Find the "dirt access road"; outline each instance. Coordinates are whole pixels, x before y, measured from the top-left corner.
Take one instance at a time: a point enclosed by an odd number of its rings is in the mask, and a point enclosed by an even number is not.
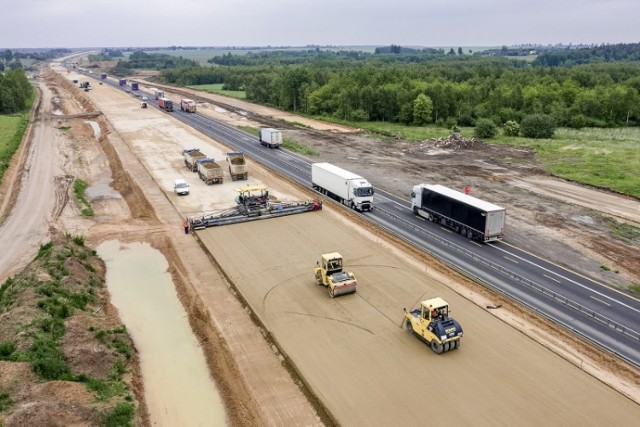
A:
[[[540,412],[553,424],[605,422],[613,412],[630,422],[640,414],[638,405],[576,367],[586,360],[564,352],[565,360],[503,321],[514,313],[502,310],[494,315],[482,307],[494,301],[458,284],[464,281],[426,257],[406,252],[373,233],[357,231],[362,228],[329,208],[322,212],[218,228],[198,233],[218,263],[314,393],[341,424],[417,422],[424,420],[425,386],[436,383],[439,392],[429,394],[429,402],[460,424],[505,424],[537,422]],[[186,128],[169,115],[153,109],[142,111],[134,98],[105,88],[87,94],[110,119],[115,131],[136,153],[151,176],[183,215],[229,202],[237,182],[207,187],[184,169],[179,152],[182,147],[196,145],[214,158],[226,149]],[[439,357],[400,328],[403,309],[432,294],[447,297],[467,333],[461,350]],[[325,290],[313,284],[312,269],[320,252],[339,249],[362,284],[358,294],[331,301]],[[281,199],[306,199],[307,192],[272,177],[252,163],[250,183],[265,182]],[[542,321],[526,316],[510,320],[542,341],[561,336]],[[189,179],[193,195],[179,199],[171,194],[167,176]],[[638,395],[637,371],[618,371],[632,379],[623,386],[629,395]],[[546,345],[564,346],[566,351],[576,344],[565,336]],[[594,400],[607,402],[607,415],[591,404]],[[153,184],[144,184],[144,192],[154,194]],[[221,323],[222,331],[232,326],[229,322]],[[540,322],[536,330],[530,321]],[[234,354],[242,360],[244,352]],[[150,205],[156,206],[155,196]]]

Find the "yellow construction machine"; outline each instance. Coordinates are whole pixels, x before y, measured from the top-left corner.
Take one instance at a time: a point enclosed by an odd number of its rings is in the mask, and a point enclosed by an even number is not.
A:
[[[329,295],[333,298],[337,296],[356,292],[357,282],[353,273],[343,271],[343,258],[338,252],[321,254],[321,260],[314,269],[315,274],[316,284],[328,287]]]
[[[429,344],[434,352],[438,354],[459,348],[463,331],[459,323],[454,319],[449,317],[449,307],[446,301],[439,297],[421,301],[421,307],[411,311],[404,309],[405,313],[404,325],[406,330],[417,335],[422,340]]]

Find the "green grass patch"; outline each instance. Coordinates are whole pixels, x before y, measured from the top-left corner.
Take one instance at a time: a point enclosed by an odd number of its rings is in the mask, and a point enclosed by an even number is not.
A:
[[[25,111],[25,113],[9,115],[0,115],[0,182],[1,182],[8,167],[11,159],[19,147],[28,124],[29,116]]]
[[[239,129],[243,131],[256,137],[259,137],[260,129],[258,128],[247,126],[235,126]]]
[[[306,146],[294,140],[284,137],[282,147],[290,151],[309,156],[319,156],[320,152],[311,147]]]
[[[632,292],[640,294],[640,285],[636,284],[633,284],[628,286],[628,289]]]
[[[612,129],[586,128],[581,130],[560,128],[552,139],[541,139],[537,140],[518,137],[506,137],[501,135],[488,142],[492,142],[520,146],[527,146],[533,148],[544,169],[551,174],[562,178],[611,190],[635,197],[640,197],[640,175],[637,170],[640,163],[640,128],[620,128]]]
[[[607,223],[611,229],[614,236],[624,239],[629,243],[632,243],[629,241],[640,240],[640,228],[633,225],[627,223],[623,223],[611,218],[606,218]]]
[[[86,198],[85,192],[88,185],[84,180],[80,179],[75,179],[74,184],[74,192],[78,206],[81,211],[81,215],[85,217],[93,217],[94,213],[90,203]]]
[[[0,389],[0,412],[2,412],[8,409],[12,406],[14,402],[13,401],[8,393],[4,392]]]
[[[5,342],[0,343],[0,360],[12,360],[12,356],[16,350],[16,344],[10,341],[7,341]]]
[[[129,403],[119,403],[112,409],[104,413],[101,419],[101,426],[106,427],[128,427],[133,426],[133,419],[135,410],[133,404]]]
[[[222,95],[239,99],[246,99],[246,91],[237,91],[223,90],[223,84],[205,84],[203,85],[192,85],[187,87],[194,89],[216,94]]]

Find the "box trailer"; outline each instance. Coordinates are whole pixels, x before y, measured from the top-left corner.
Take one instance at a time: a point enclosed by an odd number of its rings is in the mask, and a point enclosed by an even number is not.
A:
[[[119,82],[119,86],[125,86],[127,82],[127,79],[120,79]]]
[[[506,215],[506,209],[488,202],[440,185],[419,184],[414,186],[411,194],[412,200],[412,208],[415,214],[434,222],[440,223],[469,238],[485,242],[500,240],[503,238]]]
[[[270,148],[279,148],[282,144],[283,140],[281,131],[276,129],[270,128],[261,128],[259,135],[259,140],[261,145],[266,146]]]
[[[139,84],[136,82],[131,82],[131,90],[139,90]]]
[[[314,189],[339,201],[346,206],[350,207],[359,211],[370,211],[373,207],[373,202],[374,188],[366,179],[354,173],[345,170],[329,163],[312,163],[311,170],[312,185]]]

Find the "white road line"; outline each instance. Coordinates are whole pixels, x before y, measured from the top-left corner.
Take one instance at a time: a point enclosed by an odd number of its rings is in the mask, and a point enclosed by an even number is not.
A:
[[[554,278],[546,274],[543,274],[543,276],[549,279],[558,283],[561,283],[561,281]]]
[[[469,242],[479,247],[484,247],[484,245],[482,245],[479,243],[473,240],[469,240]]]
[[[612,305],[595,297],[591,296],[589,297],[599,302],[608,306],[610,306]]]
[[[504,258],[514,263],[519,264],[519,262],[518,261],[506,256],[504,256]]]
[[[491,247],[509,254],[540,269],[576,285],[597,295],[605,299],[618,304],[631,310],[637,313],[640,313],[640,310],[635,308],[616,299],[595,290],[573,280],[567,277],[561,275],[552,271],[533,262],[525,259],[517,255],[511,253],[495,245],[490,245]]]

